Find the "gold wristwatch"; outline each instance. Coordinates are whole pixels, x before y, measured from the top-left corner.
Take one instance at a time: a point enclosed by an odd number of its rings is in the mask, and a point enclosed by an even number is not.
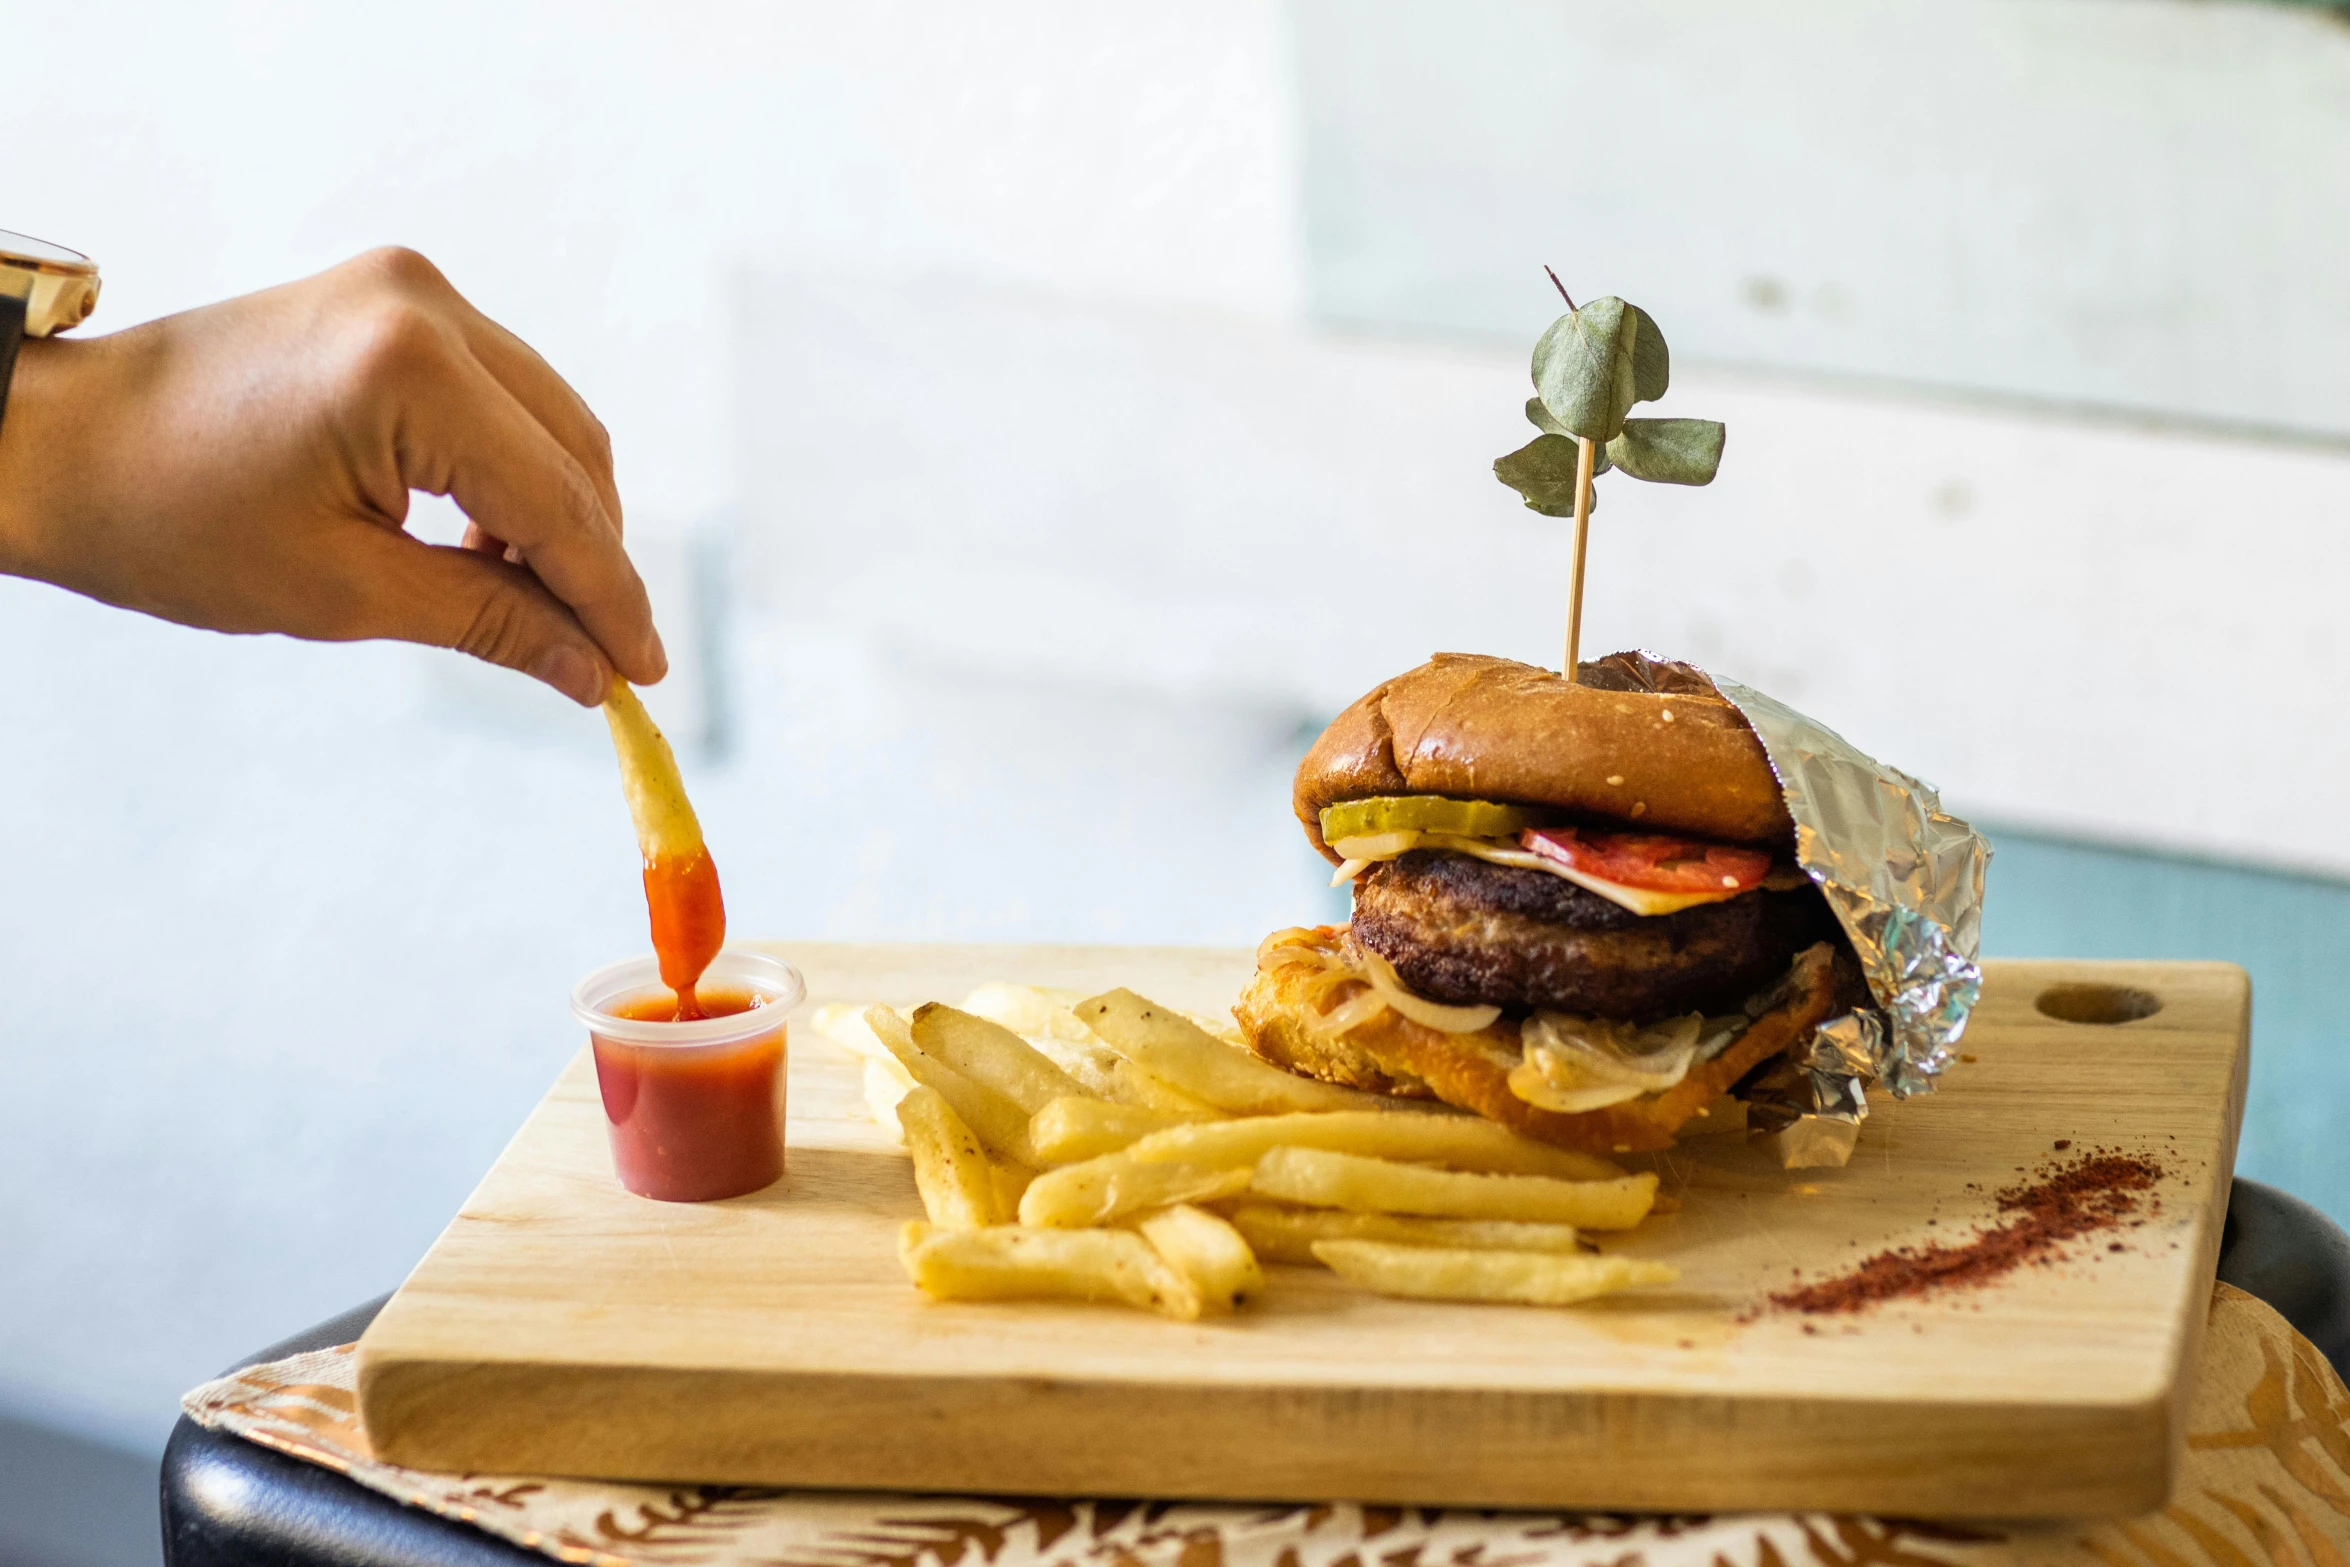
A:
[[[24,336],[45,337],[81,324],[94,311],[100,290],[99,267],[86,256],[30,237],[0,230],[0,418],[4,418],[18,347]]]

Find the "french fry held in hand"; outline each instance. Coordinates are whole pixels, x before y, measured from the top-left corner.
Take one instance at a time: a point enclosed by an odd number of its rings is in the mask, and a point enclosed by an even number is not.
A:
[[[995,1090],[1031,1116],[1059,1097],[1082,1096],[1087,1092],[1074,1078],[1012,1031],[982,1017],[931,1002],[915,1009],[909,1024],[916,1045],[973,1081]]]
[[[702,1016],[694,998],[694,984],[724,943],[725,919],[718,878],[670,746],[627,681],[611,678],[602,707],[615,747],[624,792],[639,841],[652,934],[662,980],[677,996],[680,1020]]]
[[[1185,1321],[1198,1318],[1203,1305],[1199,1288],[1134,1231],[1101,1229],[1036,1229],[1009,1225],[973,1230],[942,1230],[916,1221],[901,1230],[900,1258],[911,1280],[925,1293],[940,1300],[1064,1299],[1123,1303]]]
[[[1176,1204],[1210,1202],[1237,1195],[1250,1187],[1249,1170],[1169,1163],[1137,1164],[1118,1153],[1045,1171],[1030,1184],[1020,1200],[1019,1217],[1023,1226],[1073,1228],[1105,1224],[1135,1212]]]
[[[1492,1220],[1453,1219],[1293,1207],[1264,1203],[1245,1203],[1232,1210],[1230,1221],[1258,1257],[1266,1261],[1311,1266],[1320,1264],[1313,1248],[1318,1241],[1360,1240],[1452,1250],[1498,1250],[1579,1255],[1582,1244],[1571,1225]]]
[[[1391,1110],[1269,1115],[1172,1128],[1138,1139],[1128,1150],[1138,1162],[1169,1160],[1207,1164],[1253,1164],[1275,1147],[1313,1148],[1385,1159],[1439,1163],[1457,1169],[1497,1174],[1542,1175],[1573,1182],[1619,1179],[1625,1172],[1607,1159],[1522,1138],[1500,1124],[1474,1116]]]
[[[892,1055],[917,1082],[935,1089],[995,1154],[1032,1169],[1038,1163],[1027,1137],[1028,1112],[990,1086],[973,1081],[918,1046],[907,1021],[885,1006],[868,1007],[864,1019]]]
[[[1138,1067],[1188,1095],[1235,1115],[1260,1115],[1319,1110],[1376,1109],[1391,1103],[1375,1096],[1297,1076],[1254,1058],[1244,1049],[1224,1041],[1181,1014],[1151,1002],[1129,990],[1119,988],[1079,1003],[1074,1012],[1104,1041]]]
[[[1573,1304],[1633,1286],[1674,1282],[1679,1272],[1668,1265],[1624,1258],[1557,1255],[1548,1253],[1429,1248],[1361,1240],[1334,1240],[1315,1243],[1314,1255],[1342,1278],[1379,1293],[1412,1298],[1559,1306]]]
[[[1251,1246],[1231,1223],[1198,1207],[1182,1203],[1148,1215],[1136,1225],[1145,1240],[1197,1288],[1204,1310],[1227,1313],[1263,1288],[1264,1277]]]
[[[998,1222],[1006,1211],[999,1208],[996,1166],[972,1131],[934,1088],[917,1085],[899,1102],[896,1111],[914,1167],[917,1186],[931,1223],[945,1230],[983,1229]]]
[[[1268,1152],[1255,1167],[1250,1189],[1258,1195],[1309,1206],[1440,1217],[1561,1223],[1592,1230],[1621,1230],[1635,1227],[1652,1207],[1658,1177],[1649,1172],[1601,1181],[1569,1182],[1541,1176],[1458,1173],[1316,1149],[1281,1147]]]
[[[1032,1117],[1029,1129],[1030,1141],[1039,1159],[1048,1165],[1078,1162],[1121,1150],[1153,1133],[1191,1121],[1192,1116],[1092,1098],[1064,1097],[1047,1104]]]

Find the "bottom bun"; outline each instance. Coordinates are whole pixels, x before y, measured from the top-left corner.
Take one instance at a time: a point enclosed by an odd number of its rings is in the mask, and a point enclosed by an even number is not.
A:
[[[1533,1106],[1510,1092],[1507,1075],[1523,1058],[1516,1021],[1506,1019],[1473,1034],[1448,1033],[1413,1021],[1389,1007],[1335,1035],[1312,1024],[1370,989],[1366,981],[1331,986],[1325,965],[1279,963],[1280,946],[1267,942],[1266,958],[1233,1009],[1252,1050],[1264,1060],[1310,1077],[1398,1097],[1441,1099],[1551,1144],[1596,1153],[1643,1151],[1670,1147],[1678,1130],[1756,1066],[1803,1041],[1817,1025],[1857,1005],[1867,993],[1845,944],[1820,942],[1798,954],[1783,980],[1763,999],[1766,1007],[1722,1054],[1692,1070],[1671,1089],[1596,1110],[1569,1114]],[[1344,926],[1313,930],[1310,948],[1335,957],[1345,936]]]

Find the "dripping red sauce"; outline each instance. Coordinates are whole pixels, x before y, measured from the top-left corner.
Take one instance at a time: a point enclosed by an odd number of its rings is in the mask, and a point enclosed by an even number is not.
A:
[[[725,941],[725,914],[717,872],[706,847],[687,855],[659,857],[645,863],[644,882],[653,941],[662,981],[676,997],[669,1015],[657,1021],[689,1021],[728,1014],[708,1010],[708,1003],[697,996],[696,984]]]

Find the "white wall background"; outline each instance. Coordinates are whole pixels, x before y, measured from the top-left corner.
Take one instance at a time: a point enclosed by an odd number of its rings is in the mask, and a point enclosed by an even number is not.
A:
[[[13,226],[98,255],[108,277],[100,326],[114,326],[307,273],[375,243],[406,242],[435,257],[469,295],[532,342],[581,388],[614,431],[629,498],[640,512],[687,517],[730,501],[723,278],[744,256],[785,255],[951,270],[1096,293],[1285,313],[1300,289],[1289,86],[1273,0],[1208,0],[1178,8],[1083,5],[1074,0],[883,0],[867,4],[583,0],[421,1],[391,9],[264,0],[88,0],[72,9],[78,39],[0,94],[7,145],[24,148],[1,183]],[[11,37],[44,36],[55,14],[11,0],[0,12]]]
[[[677,636],[691,536],[717,518],[742,591],[709,673],[731,689],[732,749],[695,770],[740,930],[762,934],[1240,941],[1325,906],[1282,806],[1302,726],[1438,642],[1554,657],[1563,541],[1490,480],[1490,458],[1522,440],[1523,342],[1316,332],[1300,81],[1344,22],[1258,0],[1168,8],[1009,0],[860,5],[183,5],[81,4],[72,48],[0,91],[0,223],[91,250],[107,267],[106,327],[300,274],[385,240],[418,245],[578,384],[614,429],[624,491]],[[179,1388],[241,1352],[396,1280],[573,1045],[558,1003],[579,971],[641,942],[625,826],[594,719],[433,654],[214,640],[0,583],[2,823],[0,1089],[21,1112],[0,1149],[0,1402],[140,1445],[158,1442]],[[1670,410],[1727,419],[1731,458],[1711,492],[1607,488],[1597,527],[1592,644],[1647,642],[1755,680],[2010,820],[2347,869],[2350,826],[2265,803],[2326,798],[2340,776],[2350,461],[2334,451],[1707,372],[1688,352]],[[2238,13],[2185,0],[1948,0],[1975,33],[2060,12],[2087,51],[2153,19]],[[23,38],[54,18],[1,0],[0,26]],[[1498,290],[1530,275],[1513,242],[1489,259]],[[2336,33],[2294,33],[2317,71]]]
[[[1813,0],[1766,6],[1711,0],[1631,7],[1602,0],[1297,0],[1315,303],[1333,318],[1526,334],[1540,329],[1547,302],[1495,258],[1544,256],[1585,287],[1635,289],[1682,350],[1720,361],[1837,372],[2350,438],[2350,296],[2341,283],[2350,223],[2350,27],[2339,13],[2266,4],[2107,0]]]

